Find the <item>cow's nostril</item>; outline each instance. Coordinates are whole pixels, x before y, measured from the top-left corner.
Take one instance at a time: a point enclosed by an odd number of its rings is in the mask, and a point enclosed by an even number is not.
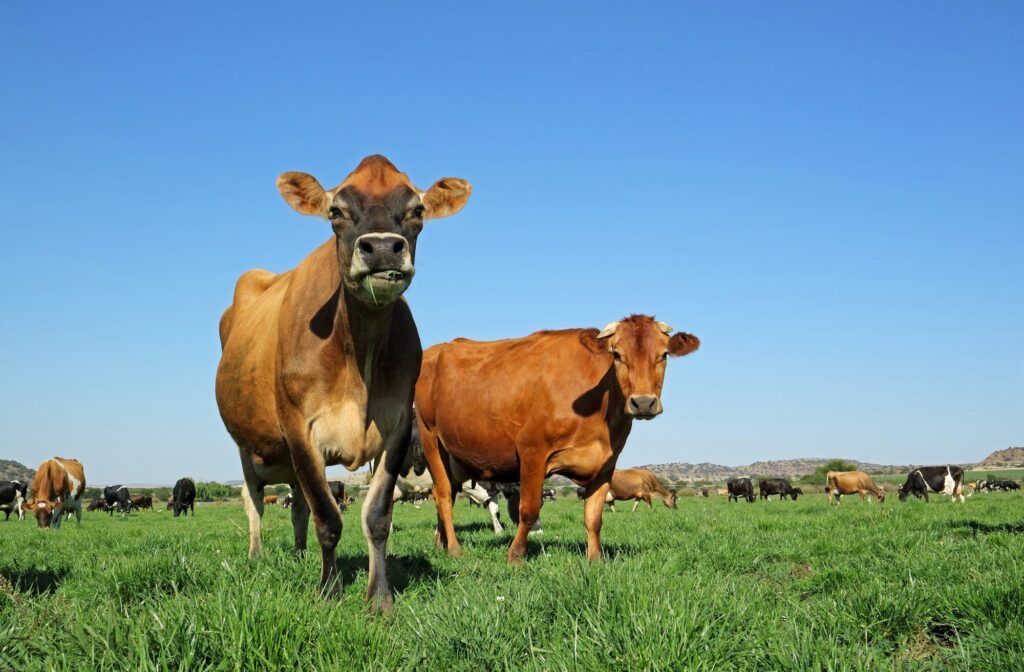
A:
[[[368,240],[363,240],[358,243],[358,247],[361,252],[368,255],[373,254],[374,250],[373,246]]]
[[[398,240],[393,243],[392,249],[395,254],[398,254],[402,252],[404,248],[404,240]]]

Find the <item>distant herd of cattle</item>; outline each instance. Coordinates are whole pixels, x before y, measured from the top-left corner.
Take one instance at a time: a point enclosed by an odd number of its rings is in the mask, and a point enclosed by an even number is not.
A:
[[[0,511],[4,512],[6,521],[13,512],[22,520],[26,511],[35,513],[39,527],[59,527],[61,518],[81,517],[80,493],[84,490],[84,471],[78,461],[55,457],[42,464],[32,484],[33,499],[29,499],[29,485],[19,481],[0,481]],[[642,503],[652,506],[653,499],[661,499],[668,508],[676,509],[677,489],[665,487],[652,471],[637,468],[614,471],[604,503],[613,511],[615,501],[634,501],[632,512]],[[929,492],[947,495],[954,501],[964,502],[963,469],[953,465],[915,468],[897,492],[903,502],[911,495],[929,500]],[[728,496],[729,502],[743,499],[753,504],[758,498],[769,501],[772,495],[795,500],[804,492],[785,479],[759,479],[756,495],[751,478],[729,479],[725,488],[700,488],[695,494],[706,497],[713,493]],[[833,498],[838,503],[843,495],[857,494],[863,502],[874,496],[880,503],[885,501],[885,491],[874,483],[869,475],[860,471],[828,472],[824,491],[831,505]],[[87,510],[126,514],[134,510],[153,509],[152,495],[131,495],[126,485],[104,487],[103,496],[88,503]],[[469,481],[459,490],[474,506],[494,507],[495,532],[503,532],[495,502],[501,494],[513,505],[518,498],[516,485],[496,485]],[[191,479],[182,478],[175,485],[166,507],[177,516],[194,512],[196,489]],[[976,492],[1014,491],[1021,488],[1014,480],[980,480],[966,485],[967,497]],[[428,490],[395,487],[394,502],[417,504],[430,498],[432,493]],[[343,511],[356,500],[342,481],[329,481],[329,488],[336,505]],[[282,498],[275,495],[266,495],[262,503],[290,508],[294,500],[293,494],[289,493]],[[555,488],[543,488],[543,501],[556,501],[557,495]],[[586,488],[576,488],[577,497],[583,501],[586,496]],[[509,515],[515,521],[517,511],[510,505]],[[538,521],[531,532],[541,531]]]

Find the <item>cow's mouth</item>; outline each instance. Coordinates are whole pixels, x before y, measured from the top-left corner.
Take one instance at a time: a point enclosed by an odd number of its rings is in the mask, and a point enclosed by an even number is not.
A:
[[[381,306],[389,304],[398,298],[410,284],[413,274],[410,270],[389,269],[368,272],[361,277],[359,282],[373,305]]]

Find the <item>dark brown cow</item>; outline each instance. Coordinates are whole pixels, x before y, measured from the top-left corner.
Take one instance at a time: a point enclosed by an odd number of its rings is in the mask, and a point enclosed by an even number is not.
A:
[[[223,352],[216,378],[216,397],[224,424],[239,448],[244,480],[242,495],[250,526],[250,556],[261,553],[260,523],[265,485],[285,482],[303,490],[290,507],[296,548],[305,549],[310,509],[322,554],[321,594],[337,594],[340,590],[335,552],[342,530],[341,515],[328,486],[324,466],[342,464],[352,471],[374,459],[378,464],[361,517],[369,548],[369,598],[374,608],[388,609],[394,602],[384,566],[391,514],[390,496],[406,453],[412,420],[411,407],[422,354],[419,338],[409,307],[401,297],[413,278],[417,238],[425,220],[458,213],[471,193],[468,181],[446,177],[422,193],[386,157],[369,156],[339,185],[327,191],[309,174],[289,172],[278,177],[278,188],[287,203],[301,214],[324,217],[335,234],[292,270],[277,275],[263,270],[248,271],[238,280],[233,302],[221,318],[220,331]]]
[[[152,509],[152,495],[136,495],[130,497],[132,509]]]
[[[687,333],[671,333],[673,328],[650,317],[636,315],[599,329],[575,329],[539,332],[523,338],[486,342],[461,339],[427,349],[416,391],[419,431],[433,481],[439,523],[437,542],[454,555],[462,554],[452,523],[453,483],[475,480],[521,483],[518,531],[508,551],[509,561],[520,562],[526,550],[527,536],[539,513],[544,478],[554,473],[563,474],[585,487],[584,520],[588,536],[588,559],[601,558],[600,538],[601,518],[612,472],[635,419],[650,419],[662,412],[660,396],[668,357],[686,355],[699,348],[699,339]]]
[[[828,502],[830,505],[835,495],[837,504],[841,502],[841,495],[857,493],[863,502],[868,495],[875,495],[879,502],[885,502],[885,492],[875,484],[868,474],[862,471],[835,472],[830,471],[826,473]]]
[[[64,515],[74,512],[80,525],[81,519],[81,497],[86,485],[83,465],[76,460],[66,458],[54,457],[42,463],[36,472],[32,484],[32,498],[22,503],[24,511],[32,511],[36,517],[38,527],[45,529],[50,527],[59,528]]]
[[[676,492],[666,489],[654,473],[645,469],[628,469],[626,470],[615,470],[612,476],[606,500],[614,512],[614,501],[635,500],[632,510],[634,512],[641,502],[646,502],[653,509],[652,498],[657,497],[663,501],[666,507],[676,509]]]

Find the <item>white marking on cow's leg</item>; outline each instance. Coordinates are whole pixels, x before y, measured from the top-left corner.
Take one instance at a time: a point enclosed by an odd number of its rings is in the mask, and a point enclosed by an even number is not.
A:
[[[638,499],[636,499],[632,508],[631,513],[635,513],[636,510],[642,500]]]
[[[255,475],[243,474],[245,481],[241,490],[241,495],[244,507],[248,520],[250,537],[249,554],[250,558],[260,555],[262,551],[261,530],[261,518],[263,514],[263,489],[257,486]],[[244,461],[248,456],[243,456]]]
[[[491,516],[493,529],[496,535],[503,533],[504,529],[500,521],[500,508],[496,502],[492,499],[488,499],[487,504],[487,508]]]

